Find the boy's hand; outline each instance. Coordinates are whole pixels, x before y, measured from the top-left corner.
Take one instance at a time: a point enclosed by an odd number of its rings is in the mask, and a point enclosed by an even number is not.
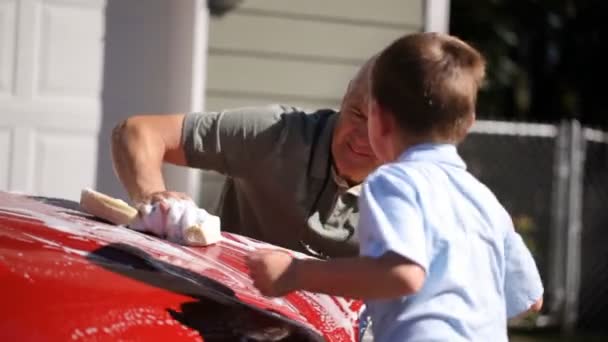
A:
[[[277,297],[282,296],[294,290],[295,276],[295,265],[294,258],[286,252],[270,250],[263,250],[251,253],[248,257],[247,262],[254,285],[263,295]]]
[[[531,306],[529,311],[532,312],[540,312],[541,308],[542,310],[543,302],[543,297],[542,297],[539,299]]]

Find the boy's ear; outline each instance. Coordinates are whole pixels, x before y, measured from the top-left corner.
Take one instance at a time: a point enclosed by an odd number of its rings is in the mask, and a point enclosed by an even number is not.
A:
[[[388,111],[378,111],[379,115],[380,129],[382,136],[388,136],[394,132],[398,130],[398,124],[395,117],[392,112]]]
[[[476,121],[476,114],[477,113],[473,112],[470,118],[470,121],[468,125],[467,130],[471,128]]]
[[[372,115],[377,116],[378,114],[378,106],[376,101],[373,97],[369,96],[367,99],[367,112],[371,117]]]
[[[471,115],[466,118],[465,125],[465,134],[467,134],[475,122],[476,120],[476,115],[473,111],[472,115]]]
[[[394,115],[390,112],[381,108],[376,101],[372,99],[369,105],[369,115],[373,116],[378,125],[378,133],[382,136],[387,136],[391,134],[394,130],[398,129],[396,121]]]
[[[457,134],[455,137],[457,143],[460,143],[467,135],[476,120],[476,115],[477,114],[473,113],[472,114],[464,118],[461,122],[456,133]]]

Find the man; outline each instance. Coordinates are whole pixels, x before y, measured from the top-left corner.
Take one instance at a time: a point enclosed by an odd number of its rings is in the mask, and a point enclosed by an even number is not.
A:
[[[244,108],[230,111],[156,116],[133,116],[120,124],[113,130],[112,151],[115,171],[134,202],[153,202],[170,197],[185,198],[184,194],[166,191],[160,167],[164,162],[216,171],[228,176],[218,210],[222,223],[222,229],[321,257],[350,256],[359,253],[355,230],[358,218],[357,200],[359,183],[379,164],[370,147],[367,135],[366,121],[368,76],[373,60],[365,64],[350,83],[342,101],[340,114],[330,109],[307,112],[292,107],[274,106],[259,108]]]

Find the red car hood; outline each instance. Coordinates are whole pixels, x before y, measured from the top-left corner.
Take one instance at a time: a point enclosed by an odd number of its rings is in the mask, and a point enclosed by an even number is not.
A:
[[[267,298],[254,289],[243,258],[253,249],[270,245],[224,232],[224,240],[218,244],[201,248],[185,247],[121,227],[103,223],[79,211],[75,202],[29,197],[0,192],[0,302],[4,304],[0,316],[0,340],[155,340],[188,341],[279,340],[284,337],[289,340],[353,341],[357,339],[357,318],[363,303],[336,297],[299,292],[280,298]]]

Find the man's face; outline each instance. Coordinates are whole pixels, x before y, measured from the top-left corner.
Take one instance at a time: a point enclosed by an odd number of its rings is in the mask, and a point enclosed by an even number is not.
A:
[[[351,83],[343,99],[339,117],[334,130],[332,142],[332,153],[335,166],[339,175],[351,183],[361,183],[379,164],[371,148],[368,136],[367,120],[368,114],[368,106],[367,101],[368,97],[367,80],[365,77],[357,77]]]

